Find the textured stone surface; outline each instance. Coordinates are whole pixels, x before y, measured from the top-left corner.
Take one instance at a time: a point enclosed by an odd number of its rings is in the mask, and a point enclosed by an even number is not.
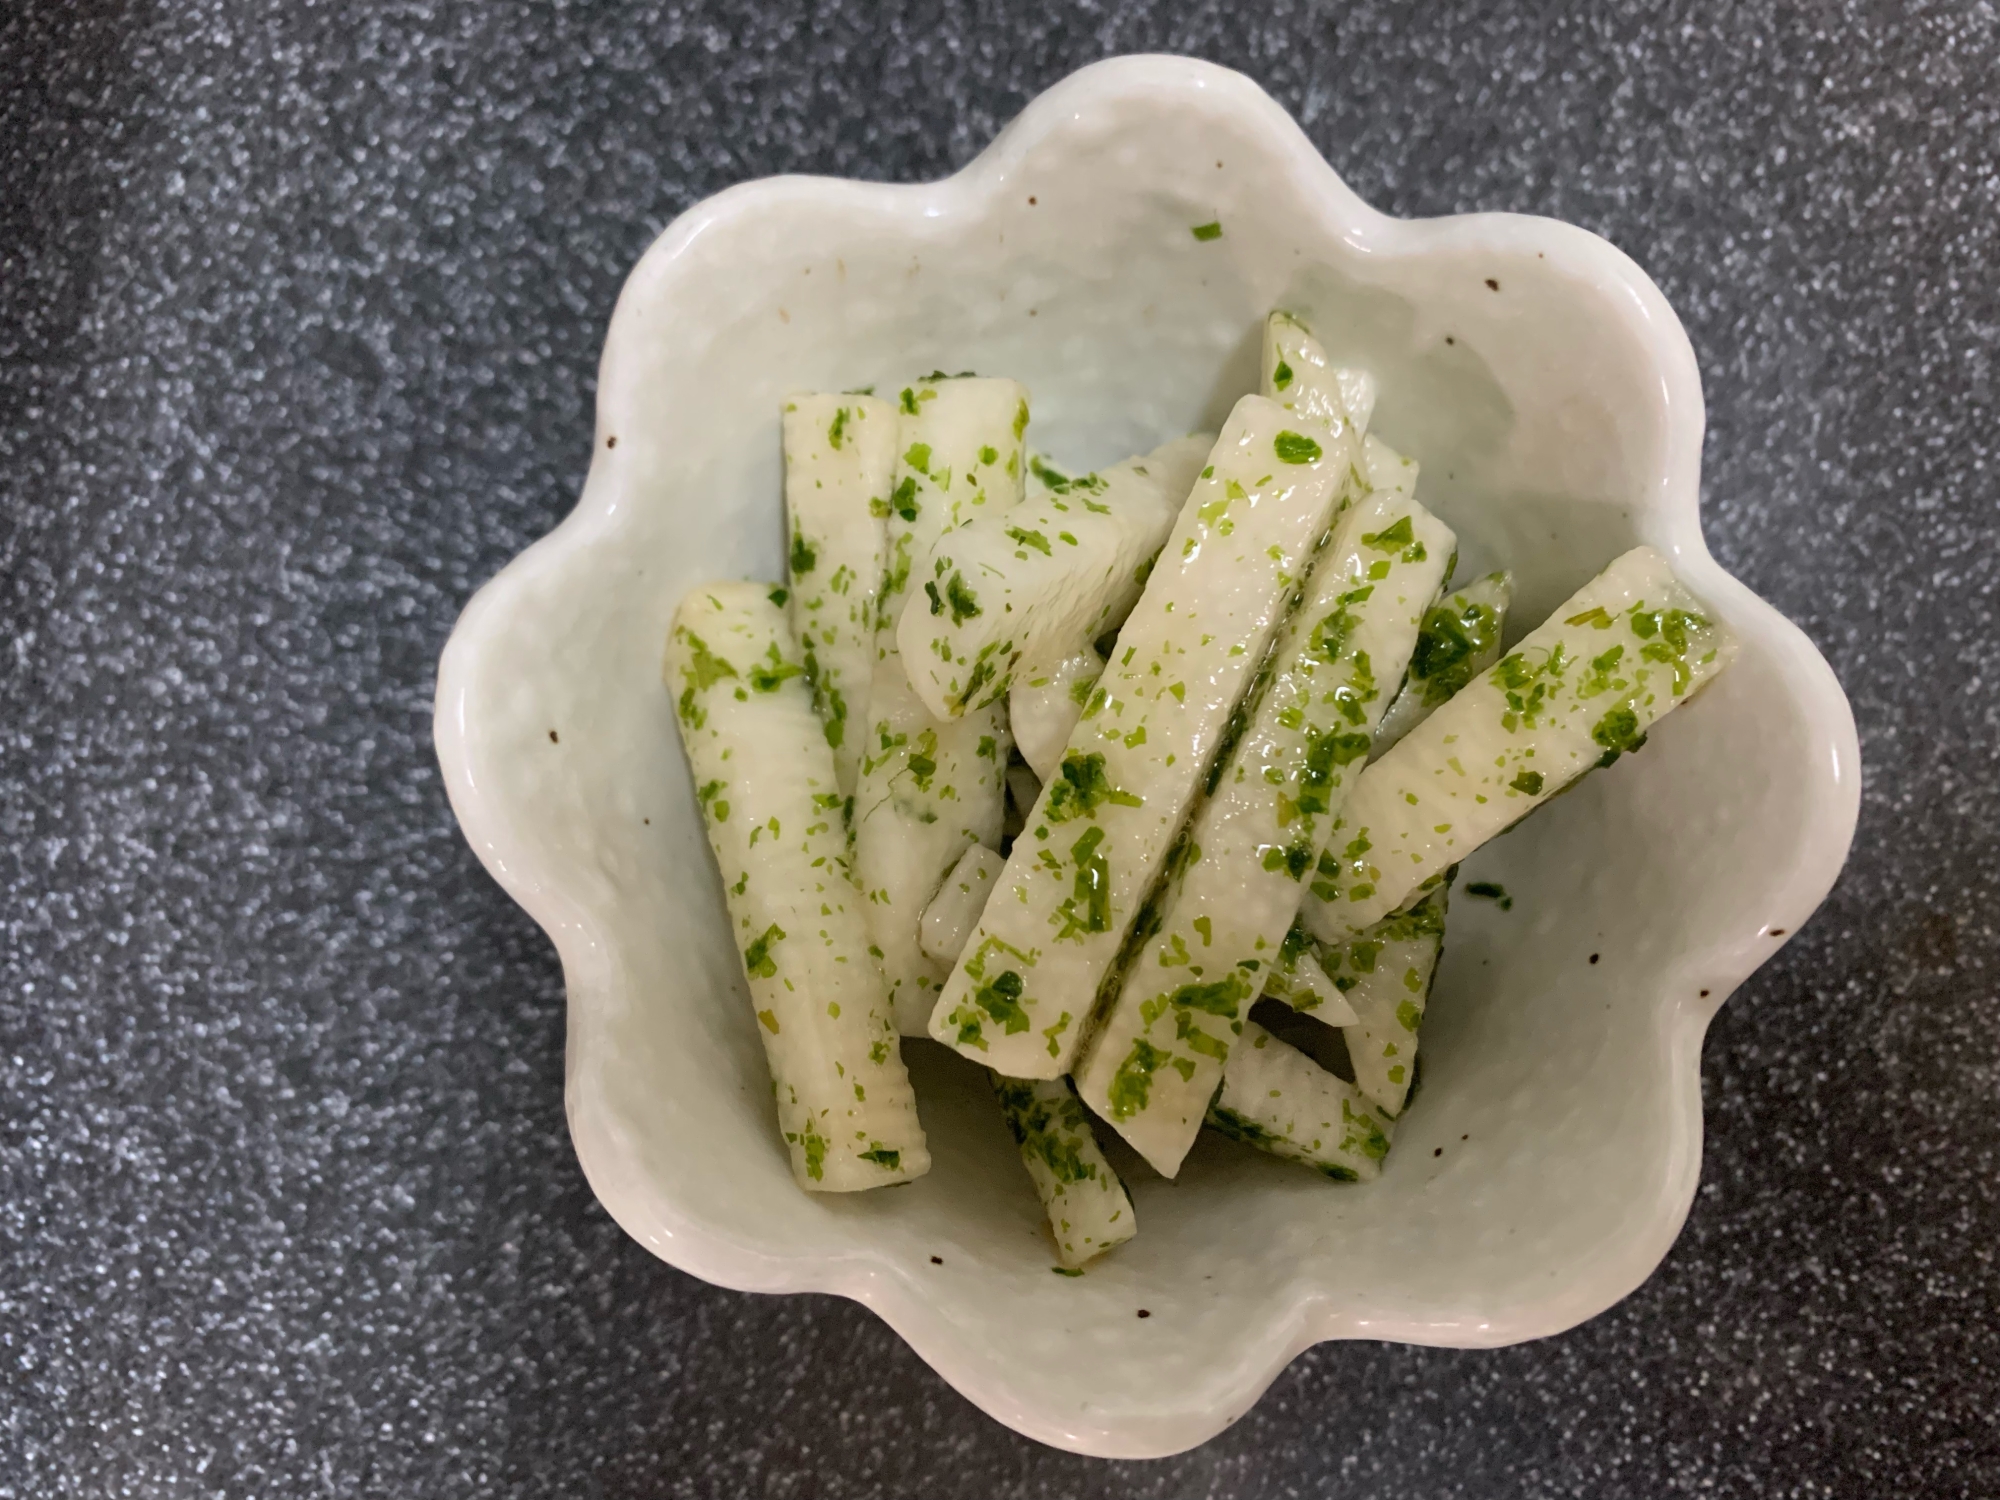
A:
[[[1988,1495],[2000,1489],[2000,937],[2000,682],[1995,675],[2000,196],[2000,24],[1991,5],[1564,8],[1201,2],[1019,6],[1004,27],[973,4],[716,5],[17,0],[0,18],[0,870],[0,1495],[1561,1495]],[[1688,1230],[1656,1278],[1620,1308],[1566,1337],[1492,1354],[1326,1346],[1301,1359],[1246,1421],[1198,1452],[1160,1465],[1103,1465],[1034,1447],[971,1410],[864,1311],[827,1298],[759,1299],[713,1290],[650,1260],[593,1206],[563,1134],[561,982],[551,948],[484,876],[454,831],[428,747],[432,662],[467,593],[566,511],[584,470],[596,346],[625,267],[676,212],[734,180],[788,170],[916,180],[958,166],[1039,88],[1101,54],[1188,51],[1244,68],[1276,92],[1361,193],[1402,215],[1511,208],[1568,218],[1606,234],[1655,274],[1688,323],[1708,381],[1707,526],[1722,560],[1807,628],[1854,697],[1868,777],[1857,852],[1829,905],[1722,1013],[1707,1046],[1708,1159]]]

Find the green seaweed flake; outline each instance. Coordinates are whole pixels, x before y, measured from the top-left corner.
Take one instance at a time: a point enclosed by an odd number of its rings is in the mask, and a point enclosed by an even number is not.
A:
[[[954,626],[962,625],[966,619],[977,617],[983,613],[976,594],[964,581],[961,573],[954,571],[941,594],[934,582],[926,582],[924,588],[930,603],[930,613],[934,616],[942,615],[949,608]]]
[[[1004,534],[1024,547],[1036,549],[1045,556],[1052,556],[1050,543],[1040,531],[1018,527],[1007,527]]]
[[[788,934],[774,922],[745,949],[743,956],[746,971],[751,977],[771,978],[776,976],[776,961],[772,951],[776,944],[785,939]]]
[[[1105,836],[1103,828],[1094,826],[1085,830],[1072,847],[1071,858],[1076,871],[1071,894],[1057,910],[1062,922],[1058,940],[1080,939],[1083,934],[1111,931],[1110,904],[1110,875],[1108,858],[1098,849]]]
[[[1132,807],[1144,805],[1141,797],[1112,786],[1106,775],[1106,757],[1101,753],[1081,754],[1071,750],[1062,760],[1059,777],[1050,788],[1045,813],[1050,822],[1059,824],[1077,817],[1094,816],[1098,807],[1105,804]]]
[[[1460,612],[1445,603],[1426,612],[1412,660],[1410,675],[1423,684],[1423,702],[1434,707],[1448,700],[1469,682],[1477,658],[1500,638],[1501,614],[1488,605],[1474,602]]]
[[[1611,766],[1622,754],[1635,752],[1645,744],[1648,735],[1639,729],[1636,714],[1630,706],[1620,705],[1606,713],[1592,729],[1592,739],[1605,751],[1596,764],[1600,768]]]
[[[1151,1079],[1157,1070],[1171,1061],[1171,1053],[1152,1044],[1145,1037],[1137,1037],[1129,1054],[1119,1065],[1107,1090],[1108,1104],[1114,1119],[1128,1120],[1146,1108],[1150,1095]]]
[[[754,691],[767,694],[774,692],[787,680],[805,675],[803,666],[783,659],[777,641],[772,641],[767,652],[768,662],[759,664],[750,671],[747,680]]]
[[[973,1002],[1009,1035],[1021,1033],[1029,1028],[1029,1018],[1019,1002],[1025,987],[1018,972],[1009,969],[984,984],[974,993]]]
[[[1321,458],[1323,451],[1320,444],[1310,436],[1289,430],[1282,430],[1276,436],[1273,444],[1275,453],[1281,462],[1293,465],[1301,465],[1315,462]]]

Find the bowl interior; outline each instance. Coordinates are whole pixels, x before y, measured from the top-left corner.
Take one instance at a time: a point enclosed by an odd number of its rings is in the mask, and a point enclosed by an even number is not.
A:
[[[1494,216],[1412,225],[1382,220],[1345,192],[1269,100],[1232,75],[1184,66],[1038,103],[975,165],[947,183],[910,189],[784,179],[723,194],[674,227],[632,276],[605,348],[595,460],[577,515],[479,596],[448,658],[442,704],[464,763],[453,789],[474,845],[559,942],[570,990],[569,1108],[578,1148],[598,1194],[629,1231],[677,1265],[733,1286],[837,1289],[878,1306],[944,1374],[1001,1418],[1048,1440],[1097,1452],[1173,1452],[1231,1421],[1305,1342],[1340,1335],[1484,1345],[1552,1332],[1599,1310],[1643,1280],[1678,1230],[1699,1169],[1699,1034],[1713,1008],[1798,919],[1797,870],[1811,863],[1825,725],[1798,681],[1807,647],[1706,557],[1694,518],[1700,399],[1684,337],[1651,288],[1599,240],[1549,223]],[[1460,896],[1424,1041],[1423,1084],[1378,1184],[1346,1190],[1227,1142],[1204,1139],[1175,1183],[1132,1172],[1139,1238],[1079,1279],[1055,1276],[1037,1202],[976,1071],[928,1043],[907,1044],[936,1165],[913,1186],[842,1199],[794,1189],[768,1106],[768,1079],[659,669],[668,620],[683,591],[708,577],[783,577],[778,405],[791,390],[896,386],[933,367],[1015,375],[1033,391],[1032,445],[1071,465],[1099,464],[1219,419],[1254,382],[1258,325],[1273,305],[1304,315],[1337,357],[1369,366],[1382,382],[1375,430],[1423,463],[1419,495],[1461,533],[1461,575],[1504,563],[1519,579],[1517,636],[1622,548],[1644,540],[1674,553],[1697,590],[1746,637],[1742,662],[1649,744],[1475,857],[1464,876],[1504,883],[1513,909]]]

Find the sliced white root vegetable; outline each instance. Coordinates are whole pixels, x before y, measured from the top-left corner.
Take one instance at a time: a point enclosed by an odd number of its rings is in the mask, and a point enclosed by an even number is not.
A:
[[[1017,505],[1022,492],[1022,435],[1029,419],[1025,390],[1010,379],[944,378],[917,383],[899,392],[898,470],[888,521],[888,564],[879,601],[868,725],[854,807],[855,868],[868,902],[867,915],[899,1025],[906,1034],[921,1034],[948,968],[927,957],[919,942],[920,916],[963,851],[973,844],[998,845],[1004,826],[1004,776],[1009,746],[1004,707],[977,710],[948,722],[936,720],[913,691],[896,643],[895,623],[912,588],[910,567],[948,528]]]
[[[923,914],[919,936],[924,952],[934,960],[947,966],[954,964],[976,926],[987,899],[1005,864],[1004,858],[995,850],[975,844],[958,861]]]
[[[792,627],[803,648],[842,793],[853,793],[868,720],[867,702],[875,658],[874,630],[885,555],[887,505],[895,471],[898,425],[894,404],[866,395],[805,394],[788,401],[783,414],[786,501],[789,525],[789,607]]]
[[[1372,434],[1364,439],[1361,446],[1359,476],[1370,493],[1392,492],[1408,497],[1414,495],[1420,467],[1416,461],[1405,456]]]
[[[1247,1021],[1206,1121],[1213,1129],[1275,1155],[1308,1165],[1334,1181],[1367,1181],[1379,1176],[1394,1122],[1378,1114],[1360,1091],[1255,1023]]]
[[[1295,925],[1286,935],[1278,956],[1267,970],[1263,994],[1331,1026],[1342,1027],[1355,1023],[1359,1019],[1341,991],[1313,953],[1314,941],[1302,927]]]
[[[1015,744],[1038,778],[1045,782],[1054,775],[1082,710],[1104,669],[1106,659],[1087,644],[1082,650],[1027,678],[1017,677],[1008,698],[1009,717]]]
[[[1069,481],[1003,515],[982,515],[940,536],[927,555],[917,555],[897,634],[902,657],[917,693],[934,716],[948,718],[1002,699],[1018,674],[1042,673],[1119,623],[1128,613],[1213,441],[1211,434],[1177,440],[1104,471]]]
[[[1059,1259],[1064,1267],[1078,1268],[1105,1251],[1131,1238],[1136,1230],[1135,1216],[1126,1190],[1095,1139],[1088,1116],[1066,1080],[1018,1080],[995,1074],[990,1076],[1005,1119],[1046,1210]]]
[[[1066,1079],[1018,1081],[988,1072],[1006,1122],[1042,1202],[1062,1265],[1075,1268],[1136,1233],[1136,1219],[1122,1183],[1101,1150],[1087,1116]],[[998,854],[977,846],[964,856],[924,916],[925,951],[942,960],[955,962],[1004,863]]]
[[[1371,756],[1377,759],[1439,706],[1500,659],[1506,614],[1512,597],[1512,574],[1501,571],[1485,575],[1440,601],[1427,612],[1405,685],[1389,708],[1375,734]]]
[[[1367,432],[1376,399],[1376,383],[1364,369],[1332,366],[1321,345],[1302,320],[1287,312],[1275,311],[1267,319],[1263,348],[1261,390],[1291,410],[1319,422],[1346,424],[1358,434]]]
[[[949,978],[931,1018],[932,1036],[1012,1077],[1053,1078],[1068,1070],[1097,995],[1201,785],[1218,744],[1326,528],[1346,466],[1346,444],[1302,434],[1281,406],[1250,395],[1238,403],[1192,491],[1053,777],[1046,784],[966,953]]]
[[[799,1185],[814,1191],[851,1191],[922,1176],[930,1162],[880,970],[871,958],[860,893],[851,880],[834,765],[784,610],[767,584],[721,583],[697,589],[680,605],[669,639],[665,672],[711,846],[721,871],[727,903],[773,1081],[779,1121]]]
[[[1645,546],[1623,554],[1489,671],[1474,679],[1361,775],[1345,808],[1302,913],[1321,941],[1340,941],[1402,908],[1456,864],[1587,772],[1641,746],[1649,726],[1698,691],[1733,659],[1739,643],[1674,576],[1666,557]]]
[[[1333,983],[1342,989],[1356,1019],[1342,1029],[1358,1088],[1389,1117],[1401,1116],[1414,1079],[1419,1030],[1442,950],[1449,883],[1439,886],[1409,911],[1387,918],[1344,943],[1321,945],[1318,957]]]
[[[1162,1174],[1173,1178],[1202,1124],[1247,1013],[1266,981],[1370,745],[1370,736],[1407,668],[1425,611],[1437,595],[1456,545],[1455,533],[1415,501],[1392,492],[1372,495],[1346,513],[1314,565],[1305,597],[1286,622],[1268,669],[1268,683],[1188,830],[1189,855],[1151,900],[1155,933],[1142,926],[1115,1001],[1086,1041],[1075,1077],[1080,1096]]]

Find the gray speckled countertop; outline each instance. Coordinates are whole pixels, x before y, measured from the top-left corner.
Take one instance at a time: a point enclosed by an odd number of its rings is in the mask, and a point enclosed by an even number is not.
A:
[[[16,0],[0,14],[0,920],[0,1495],[1350,1496],[1989,1495],[2000,1493],[2000,679],[1993,668],[2000,517],[2000,23],[1991,4],[1610,8],[1204,2],[1017,5],[1005,26],[971,3],[680,4]],[[716,1291],[652,1260],[597,1209],[568,1150],[561,1099],[562,985],[552,948],[484,875],[454,829],[429,747],[433,660],[468,593],[572,504],[587,458],[596,349],[625,268],[676,213],[732,181],[788,170],[916,180],[960,165],[1042,86],[1099,55],[1143,49],[1200,53],[1264,81],[1364,196],[1405,216],[1493,207],[1555,215],[1603,232],[1654,274],[1688,323],[1708,384],[1706,526],[1721,560],[1805,627],[1853,695],[1868,777],[1856,853],[1826,908],[1722,1011],[1706,1046],[1707,1160],[1688,1229],[1658,1274],[1624,1305],[1565,1337],[1493,1353],[1325,1345],[1301,1359],[1240,1426],[1180,1460],[1107,1466],[1034,1446],[977,1413],[857,1306]]]

